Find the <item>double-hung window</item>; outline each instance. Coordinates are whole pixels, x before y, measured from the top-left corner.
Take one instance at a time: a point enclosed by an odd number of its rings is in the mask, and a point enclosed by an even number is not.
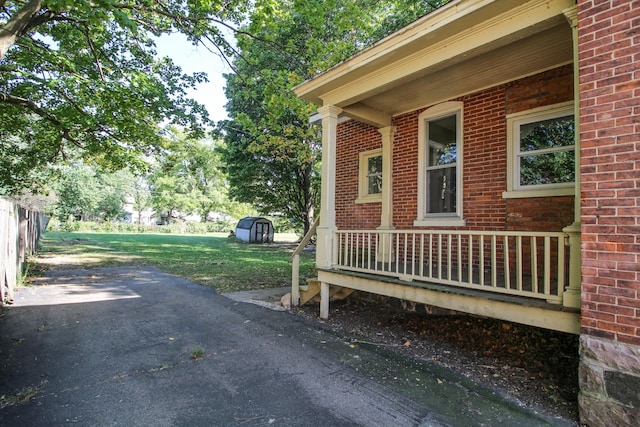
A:
[[[462,110],[463,104],[459,102],[448,102],[425,110],[419,117],[418,174],[418,212],[415,225],[438,226],[457,226],[464,225],[462,214]]]
[[[382,149],[378,149],[360,153],[359,158],[359,187],[357,203],[380,202],[382,199],[382,181],[383,177],[382,164]]]
[[[507,116],[507,136],[508,160],[507,191],[503,197],[535,197],[574,194],[575,176],[575,128],[573,102],[571,102],[525,111]]]

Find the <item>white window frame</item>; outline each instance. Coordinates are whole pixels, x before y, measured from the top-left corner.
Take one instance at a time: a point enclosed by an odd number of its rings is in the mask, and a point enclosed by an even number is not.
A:
[[[368,160],[373,157],[382,157],[383,155],[382,148],[366,151],[359,154],[358,197],[355,202],[358,203],[369,203],[382,202],[382,192],[374,194],[368,194]],[[382,173],[382,180],[385,180],[385,172],[383,168]]]
[[[507,189],[503,194],[503,198],[518,198],[560,196],[575,195],[575,182],[564,183],[548,184],[530,186],[520,186],[520,174],[518,156],[521,155],[519,147],[520,143],[520,126],[526,124],[570,115],[575,117],[574,102],[571,101],[537,108],[507,115]],[[567,150],[575,149],[575,144],[572,146],[566,146]]]
[[[448,227],[465,226],[465,221],[463,217],[463,112],[464,103],[457,101],[449,101],[429,108],[421,113],[418,117],[418,173],[417,216],[413,226],[431,226]],[[456,212],[431,214],[426,213],[427,197],[426,192],[427,140],[428,122],[454,114],[457,116],[456,143]]]

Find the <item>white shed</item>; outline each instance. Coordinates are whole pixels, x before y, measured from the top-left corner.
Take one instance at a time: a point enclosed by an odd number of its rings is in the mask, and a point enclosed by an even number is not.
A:
[[[246,217],[239,220],[236,229],[236,238],[244,242],[253,243],[272,243],[274,235],[274,228],[270,220],[260,217]]]

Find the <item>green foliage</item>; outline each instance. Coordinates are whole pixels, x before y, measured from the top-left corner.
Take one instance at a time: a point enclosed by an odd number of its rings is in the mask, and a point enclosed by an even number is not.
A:
[[[345,59],[360,49],[446,2],[442,1],[391,0],[387,1],[359,0],[344,2],[333,0],[308,1],[296,0],[277,1],[259,0],[246,30],[256,37],[248,37],[242,34],[237,37],[239,53],[233,60],[234,73],[227,75],[226,95],[228,99],[227,109],[230,119],[219,124],[227,145],[221,150],[229,178],[231,195],[237,200],[254,204],[262,214],[281,214],[305,231],[310,227],[319,198],[319,166],[321,146],[318,127],[309,123],[309,118],[317,107],[302,101],[291,91],[294,86]]]
[[[177,130],[173,129],[165,153],[158,157],[159,163],[149,177],[151,196],[151,203],[157,211],[170,219],[175,213],[180,212],[184,214],[198,213],[204,222],[210,212],[218,212],[227,213],[238,208],[229,203],[227,193],[227,179],[223,172],[223,168],[218,150],[219,141],[205,140],[190,138]]]
[[[137,213],[139,223],[142,224],[144,211],[152,207],[152,200],[147,178],[144,176],[136,176],[131,186],[131,193],[130,195],[133,201],[133,208]]]
[[[184,222],[167,225],[144,225],[121,222],[107,222],[77,221],[73,220],[61,221],[54,217],[49,223],[47,228],[49,231],[60,232],[104,233],[151,233],[174,234],[190,234],[199,235],[211,233],[227,233],[235,228],[237,221],[233,220],[229,221],[217,221],[204,223]]]
[[[59,199],[55,209],[55,214],[61,221],[74,220],[91,220],[112,221],[120,219],[124,216],[123,207],[126,195],[130,193],[133,180],[132,174],[126,170],[115,172],[105,172],[96,167],[79,164],[74,164],[63,168],[60,181],[54,187]]]
[[[575,141],[574,136],[575,130],[574,119],[570,116],[526,124],[520,127],[521,140],[520,145],[520,185],[541,185],[561,183],[569,183],[575,181],[575,155],[573,147]]]
[[[155,37],[177,31],[185,34],[190,41],[227,55],[234,51],[224,38],[221,28],[228,29],[242,21],[247,11],[247,3],[236,0],[196,2],[185,0],[162,2],[124,0],[118,3],[110,0],[82,1],[51,0],[46,1],[2,1],[0,13],[0,149],[0,192],[14,193],[23,188],[38,188],[49,176],[47,167],[75,156],[114,169],[126,167],[144,169],[144,156],[161,151],[164,141],[158,123],[169,123],[188,129],[191,135],[202,135],[208,120],[205,107],[186,97],[186,90],[207,79],[203,73],[187,75],[168,58],[156,58]]]

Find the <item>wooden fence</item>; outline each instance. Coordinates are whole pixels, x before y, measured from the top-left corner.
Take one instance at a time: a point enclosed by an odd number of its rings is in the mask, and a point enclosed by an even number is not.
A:
[[[27,256],[34,253],[40,238],[48,222],[48,218],[44,213],[30,211],[10,201],[0,198],[0,305],[12,301],[16,285],[22,272],[24,262]]]

